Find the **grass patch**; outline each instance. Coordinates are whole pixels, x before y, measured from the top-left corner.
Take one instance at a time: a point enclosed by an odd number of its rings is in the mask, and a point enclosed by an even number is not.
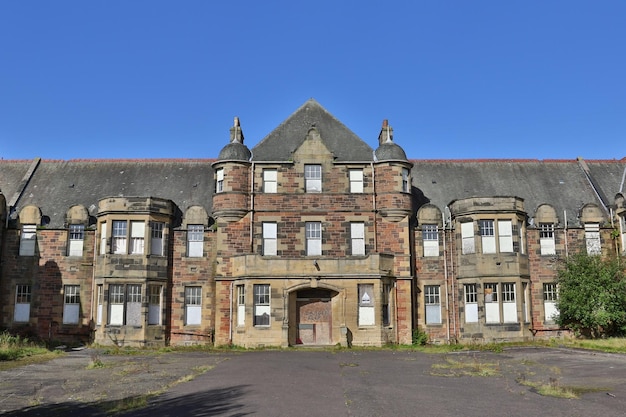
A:
[[[64,353],[60,351],[50,351],[42,345],[35,343],[24,337],[13,335],[4,330],[0,335],[0,370],[5,370],[20,366],[46,361],[57,357]]]
[[[468,361],[462,361],[450,358],[446,358],[443,363],[433,364],[432,367],[431,375],[436,376],[456,377],[465,376],[492,377],[500,375],[500,367],[499,363],[489,363],[481,362],[475,359]]]

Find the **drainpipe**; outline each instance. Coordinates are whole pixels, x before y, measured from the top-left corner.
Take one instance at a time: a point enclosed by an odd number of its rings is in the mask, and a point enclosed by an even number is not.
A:
[[[374,218],[374,252],[376,253],[378,252],[377,243],[377,214],[376,195],[375,174],[374,163],[370,162],[371,169],[372,173],[372,199]]]
[[[232,344],[232,333],[233,333],[232,329],[233,325],[232,326],[233,320],[232,318],[233,314],[233,289],[234,283],[235,282],[231,281],[230,286],[229,315],[229,344],[233,345]]]
[[[255,162],[251,162],[250,189],[250,252],[255,252],[253,247],[254,243],[253,239],[254,211],[254,184],[255,166]],[[249,159],[252,160],[252,155]]]
[[[444,273],[446,296],[446,309],[448,318],[447,333],[447,343],[450,344],[450,320],[451,316],[449,308],[448,278],[447,259],[446,233],[446,220],[444,214],[443,225],[443,239],[444,269]]]
[[[565,236],[565,256],[566,258],[569,257],[569,251],[567,247],[567,210],[563,210],[563,217],[565,221],[565,227],[563,227],[563,233]]]

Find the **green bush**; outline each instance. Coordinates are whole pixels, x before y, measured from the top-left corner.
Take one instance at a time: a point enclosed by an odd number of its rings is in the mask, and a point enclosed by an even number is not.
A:
[[[428,337],[427,333],[422,330],[419,327],[412,330],[412,344],[415,346],[425,346],[428,341]]]

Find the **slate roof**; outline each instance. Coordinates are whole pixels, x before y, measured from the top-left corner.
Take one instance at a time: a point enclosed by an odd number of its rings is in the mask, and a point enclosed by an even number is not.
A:
[[[523,198],[525,210],[531,218],[537,207],[544,203],[551,204],[556,210],[561,223],[564,218],[564,210],[567,211],[568,224],[573,225],[578,224],[578,213],[584,204],[591,203],[602,205],[584,173],[580,163],[576,160],[411,160],[414,164],[412,171],[412,185],[419,190],[421,204],[429,202],[437,206],[442,210],[454,200],[471,197],[514,196]],[[619,161],[613,160],[589,162],[590,170],[607,196],[612,204],[615,194],[619,189],[621,178],[626,167],[626,158]]]
[[[141,197],[156,197],[172,200],[183,213],[190,205],[199,205],[211,212],[214,185],[212,164],[215,159],[196,160],[72,160],[66,161],[42,160],[31,178],[17,203],[12,218],[26,205],[33,204],[40,208],[43,216],[50,216],[49,228],[62,227],[67,210],[73,205],[80,204],[86,207],[91,215],[95,215],[99,199],[112,196]],[[0,161],[0,188],[8,203],[19,188],[21,181],[33,161]]]
[[[292,154],[304,141],[310,128],[315,125],[326,147],[335,155],[336,161],[340,162],[361,161],[371,161],[373,157],[373,149],[332,115],[314,99],[309,99],[291,115],[252,149],[253,161],[291,161]]]

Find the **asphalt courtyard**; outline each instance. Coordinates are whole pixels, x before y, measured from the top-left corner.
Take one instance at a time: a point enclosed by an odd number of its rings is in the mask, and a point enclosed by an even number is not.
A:
[[[217,353],[195,352],[135,355],[105,355],[90,349],[70,353],[46,363],[35,364],[0,372],[0,414],[8,416],[108,416],[122,404],[136,408],[115,415],[139,417],[200,416],[568,416],[626,416],[626,355],[601,354],[567,349],[521,348],[506,350],[502,353],[472,352],[441,354],[386,350],[322,350],[302,349],[275,351],[221,352]],[[577,399],[557,398],[538,394],[541,386],[562,390],[568,388],[581,394]],[[97,367],[88,366],[95,361],[101,364]]]

